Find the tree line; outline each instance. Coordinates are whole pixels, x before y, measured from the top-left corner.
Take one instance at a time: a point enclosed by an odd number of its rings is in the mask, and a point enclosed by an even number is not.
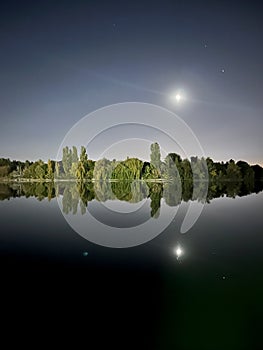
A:
[[[118,180],[133,180],[137,179],[146,180],[189,181],[211,180],[211,182],[230,181],[243,181],[247,183],[252,183],[258,180],[263,180],[263,168],[258,165],[250,165],[246,162],[241,160],[237,162],[231,159],[226,162],[215,162],[210,158],[199,158],[194,156],[189,159],[182,159],[180,155],[176,153],[169,153],[162,161],[161,156],[160,147],[158,143],[152,143],[150,150],[150,162],[144,161],[137,158],[128,158],[121,161],[114,160],[109,160],[105,158],[95,161],[89,159],[85,147],[82,145],[79,155],[76,147],[64,147],[61,161],[48,160],[46,163],[41,160],[31,162],[27,160],[24,162],[2,158],[0,158],[0,178],[5,178],[12,180],[19,180],[24,179],[51,182],[55,180],[75,180],[79,182],[91,181]]]

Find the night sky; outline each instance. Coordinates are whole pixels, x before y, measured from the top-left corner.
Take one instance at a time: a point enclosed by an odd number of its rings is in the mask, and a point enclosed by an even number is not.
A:
[[[242,159],[252,163],[263,164],[262,144],[263,108],[263,5],[254,1],[112,1],[1,1],[0,10],[0,157],[23,160],[30,160],[55,158],[61,141],[69,129],[85,115],[97,109],[114,103],[135,101],[156,104],[176,112],[192,129],[199,139],[207,155],[216,160]],[[177,104],[172,104],[169,96],[182,88],[186,99]]]

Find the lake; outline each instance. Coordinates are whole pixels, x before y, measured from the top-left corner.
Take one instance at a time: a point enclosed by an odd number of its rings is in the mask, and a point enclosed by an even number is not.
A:
[[[80,338],[85,337],[88,344],[96,331],[102,338],[113,337],[117,342],[124,338],[124,349],[126,343],[143,346],[150,349],[259,349],[258,344],[262,344],[263,280],[263,229],[263,201],[262,182],[252,187],[239,183],[210,184],[205,200],[200,193],[194,199],[192,192],[175,184],[147,183],[139,182],[133,183],[99,183],[83,185],[72,183],[28,183],[0,184],[1,242],[0,246],[2,299],[8,303],[7,317],[11,316],[14,323],[22,323],[25,313],[29,314],[32,320],[47,317],[55,335],[64,337],[74,326],[78,328]],[[183,235],[180,230],[191,202],[200,202],[202,206],[201,214],[191,228]],[[59,333],[55,326],[58,321],[64,326],[64,335]],[[162,221],[169,220],[161,233]],[[103,339],[97,337],[97,344]]]

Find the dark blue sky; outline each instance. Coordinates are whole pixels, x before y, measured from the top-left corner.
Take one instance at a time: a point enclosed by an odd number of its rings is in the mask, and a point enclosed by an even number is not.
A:
[[[263,23],[262,19],[263,5],[254,1],[101,1],[2,1],[0,7],[0,116],[1,120],[0,137],[0,157],[25,160],[55,158],[59,146],[65,134],[77,121],[90,112],[110,104],[128,101],[148,102],[173,110],[191,127],[201,142],[206,154],[216,160],[243,159],[251,163],[263,163],[262,147],[263,107]],[[172,105],[169,96],[179,89],[184,89],[186,98],[180,105]]]

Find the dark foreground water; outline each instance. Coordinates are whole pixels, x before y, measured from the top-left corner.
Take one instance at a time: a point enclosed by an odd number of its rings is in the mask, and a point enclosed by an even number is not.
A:
[[[48,346],[60,346],[72,340],[75,347],[80,340],[84,341],[85,347],[98,348],[102,341],[106,347],[119,343],[123,349],[129,347],[151,349],[263,349],[262,325],[263,313],[263,194],[260,187],[249,191],[236,185],[209,190],[210,201],[205,203],[203,212],[193,227],[185,234],[180,234],[180,227],[190,202],[189,198],[178,198],[172,190],[156,188],[142,189],[130,198],[129,193],[113,187],[113,194],[88,188],[86,192],[76,191],[75,185],[51,187],[47,185],[16,185],[0,185],[0,209],[1,231],[0,239],[1,275],[2,335],[8,330],[13,335],[8,338],[10,347],[14,339],[29,342],[36,335],[39,343],[47,342]],[[125,213],[141,204],[145,219],[158,221],[162,210],[178,210],[177,214],[165,231],[147,243],[126,249],[110,248],[91,243],[73,230],[65,218],[83,216],[90,212],[101,221],[109,221],[109,213],[103,214],[100,204],[116,209],[124,208]],[[126,225],[120,221],[114,224],[121,227]],[[95,340],[97,346],[91,346]]]

